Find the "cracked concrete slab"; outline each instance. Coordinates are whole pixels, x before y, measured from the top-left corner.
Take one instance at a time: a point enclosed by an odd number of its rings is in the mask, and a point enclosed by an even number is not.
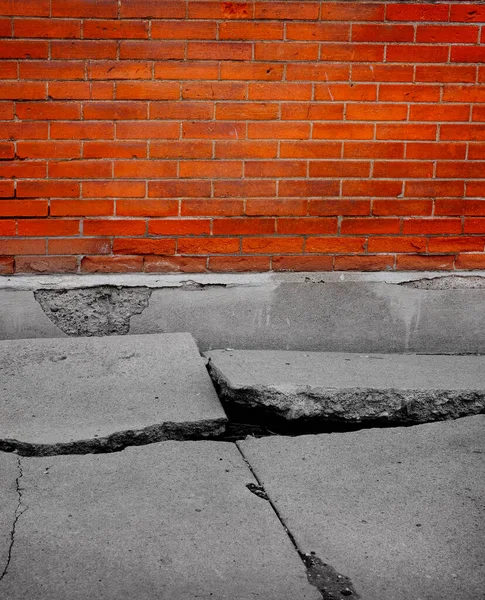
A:
[[[305,567],[268,502],[252,494],[245,485],[256,481],[233,443],[203,442],[166,442],[105,455],[39,457],[22,459],[24,496],[28,509],[19,520],[13,557],[8,574],[0,584],[0,596],[6,600],[83,600],[90,598],[109,600],[228,600],[317,600],[322,597],[307,579]]]
[[[301,550],[307,553],[314,551],[320,558],[351,579],[362,600],[461,600],[484,598],[485,580],[485,414],[456,420],[401,428],[364,430],[356,432],[313,435],[298,437],[273,437],[242,440],[238,444]]]
[[[12,535],[18,504],[18,495],[16,481],[19,475],[18,470],[18,457],[0,452],[0,582],[8,569],[12,543]]]
[[[205,436],[221,433],[227,420],[197,347],[189,333],[159,335],[0,341],[0,383],[1,395],[0,449],[19,452],[26,455],[39,454],[78,453],[117,450],[129,444],[139,444],[177,438],[180,434]]]
[[[208,352],[210,374],[220,389],[220,397],[227,409],[235,408],[271,416],[287,421],[315,423],[328,421],[350,423],[419,423],[479,413],[485,411],[485,356],[370,354],[243,350],[217,350]]]

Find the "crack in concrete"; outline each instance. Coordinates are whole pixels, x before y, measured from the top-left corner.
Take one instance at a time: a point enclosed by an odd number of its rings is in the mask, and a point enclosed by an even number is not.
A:
[[[443,276],[400,282],[397,285],[410,288],[422,290],[460,290],[481,289],[485,289],[485,277],[479,276],[470,276],[446,275]]]
[[[5,566],[0,576],[0,581],[2,581],[7,574],[12,558],[13,549],[15,542],[15,536],[17,524],[23,513],[27,510],[27,506],[22,502],[22,493],[23,489],[20,485],[20,480],[23,476],[23,472],[20,457],[18,457],[18,469],[19,473],[16,479],[16,490],[18,497],[18,502],[14,514],[14,518],[10,534],[10,541],[7,559]]]

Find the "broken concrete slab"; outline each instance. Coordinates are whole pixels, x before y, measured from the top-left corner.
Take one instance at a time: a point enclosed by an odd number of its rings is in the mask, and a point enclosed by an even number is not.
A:
[[[485,411],[485,356],[367,354],[242,350],[217,350],[208,352],[210,374],[220,389],[220,397],[228,410],[244,410],[263,417],[267,415],[284,420],[304,423],[329,421],[351,423],[363,423],[375,421],[382,423],[419,423],[479,413]]]
[[[18,464],[18,457],[0,452],[0,581],[2,580],[8,569],[12,547],[12,541],[18,513],[19,497],[17,479],[20,475]]]
[[[13,555],[8,574],[0,584],[0,597],[10,600],[30,598],[37,600],[84,600],[88,598],[139,600],[188,600],[204,598],[215,600],[316,600],[322,597],[308,582],[305,568],[269,503],[251,493],[245,485],[256,481],[233,443],[199,442],[166,442],[105,455],[67,456],[22,458],[24,498],[28,509],[19,519]]]
[[[306,553],[312,552],[342,574],[349,577],[363,600],[430,600],[482,598],[485,584],[485,416],[479,415],[458,420],[402,428],[362,430],[358,432],[323,434],[292,438],[286,437],[251,438],[237,443],[301,550]]]
[[[191,334],[177,333],[145,336],[20,340],[0,341],[0,379],[1,395],[0,449],[27,454],[44,455],[117,450],[129,444],[140,444],[180,437],[215,435],[223,431],[226,417]]]

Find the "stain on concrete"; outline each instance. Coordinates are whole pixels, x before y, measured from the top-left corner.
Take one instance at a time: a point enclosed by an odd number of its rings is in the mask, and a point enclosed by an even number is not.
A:
[[[340,574],[330,565],[323,562],[313,551],[309,554],[301,554],[301,557],[307,569],[307,573],[308,581],[320,591],[323,600],[334,600],[346,598],[355,599],[361,599],[355,590],[351,581],[348,577]]]
[[[64,290],[46,289],[34,291],[34,297],[50,320],[65,333],[70,336],[97,336],[124,335],[129,333],[131,316],[141,313],[148,307],[152,290],[146,287],[119,287],[106,285],[94,287]]]
[[[445,276],[430,278],[426,278],[398,283],[398,285],[411,288],[423,290],[447,290],[454,289],[458,290],[481,289],[485,289],[485,277],[477,276],[466,277],[468,276],[448,275],[450,276]]]

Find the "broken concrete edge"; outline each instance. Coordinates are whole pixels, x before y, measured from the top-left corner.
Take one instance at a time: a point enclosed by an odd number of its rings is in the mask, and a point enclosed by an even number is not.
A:
[[[391,271],[363,272],[359,271],[305,272],[222,273],[182,274],[145,274],[139,273],[123,274],[67,275],[63,274],[41,275],[0,275],[0,289],[23,291],[31,291],[41,289],[75,289],[108,285],[118,287],[179,288],[194,286],[201,287],[214,285],[229,286],[246,286],[253,287],[267,284],[298,283],[376,282],[394,284],[418,280],[455,277],[465,278],[476,277],[485,278],[485,271],[476,270],[472,271],[415,271],[397,272]]]
[[[165,441],[192,441],[205,440],[220,436],[225,432],[227,418],[183,423],[166,422],[161,424],[155,424],[139,430],[128,430],[117,432],[106,437],[81,440],[73,440],[69,442],[46,444],[31,443],[13,439],[0,439],[0,451],[7,452],[13,452],[21,456],[32,457],[78,454],[85,454],[108,453],[121,451],[128,447],[145,445]]]
[[[274,422],[276,427],[290,425],[292,431],[305,431],[315,425],[347,424],[368,426],[403,425],[419,424],[452,419],[485,413],[485,390],[416,390],[359,388],[353,389],[313,388],[302,386],[287,387],[280,389],[276,386],[257,386],[251,387],[233,385],[213,363],[209,362],[207,366],[224,409],[230,418],[235,414],[244,414],[258,422]]]

